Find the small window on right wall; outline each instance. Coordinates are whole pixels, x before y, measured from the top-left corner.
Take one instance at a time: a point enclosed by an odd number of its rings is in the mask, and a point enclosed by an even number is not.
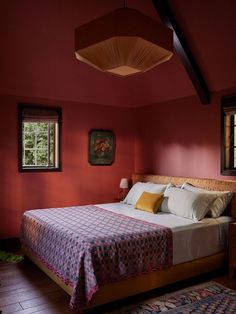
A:
[[[236,176],[236,95],[232,96],[223,97],[221,103],[221,174],[223,175]]]

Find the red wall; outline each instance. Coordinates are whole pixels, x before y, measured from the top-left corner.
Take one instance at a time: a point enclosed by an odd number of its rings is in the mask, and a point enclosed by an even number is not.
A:
[[[135,154],[135,171],[141,173],[155,173],[163,175],[184,176],[227,179],[228,177],[220,175],[220,147],[221,143],[220,138],[220,102],[221,96],[230,93],[228,90],[226,93],[216,94],[212,95],[213,99],[210,105],[204,106],[200,103],[199,99],[195,96],[146,107],[139,110],[139,133],[136,141]]]
[[[51,101],[36,99],[27,99],[20,97],[0,96],[0,202],[0,237],[13,237],[19,234],[21,215],[27,209],[94,203],[111,202],[117,196],[120,177],[129,177],[134,170],[134,125],[131,110],[97,105]],[[17,102],[41,103],[61,106],[63,110],[62,143],[63,141],[62,152],[63,171],[50,173],[18,173],[17,122]],[[116,136],[116,155],[115,162],[110,166],[91,166],[88,162],[88,133],[91,128],[112,129]]]
[[[195,96],[168,102],[143,107],[138,109],[118,108],[99,105],[40,100],[9,96],[0,96],[0,189],[1,193],[0,210],[1,215],[0,224],[0,237],[13,237],[19,234],[20,224],[22,213],[27,209],[94,203],[113,202],[118,192],[120,177],[130,177],[133,172],[142,173],[155,173],[165,175],[231,179],[236,179],[220,175],[220,99],[222,95],[230,94],[230,90],[224,93],[214,94],[211,105],[203,106]],[[19,173],[17,157],[17,102],[28,102],[60,105],[63,110],[63,128],[62,132],[63,150],[63,171],[52,173]],[[88,162],[88,131],[93,128],[112,129],[116,135],[116,158],[113,166],[91,166]]]

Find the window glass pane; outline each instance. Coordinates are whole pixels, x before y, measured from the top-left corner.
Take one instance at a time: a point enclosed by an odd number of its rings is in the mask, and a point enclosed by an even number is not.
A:
[[[39,133],[42,132],[47,132],[48,128],[48,124],[50,123],[36,123],[37,130]]]
[[[236,146],[236,127],[234,127],[234,146]]]
[[[50,133],[50,139],[52,145],[54,143],[55,131],[55,124],[50,123],[49,127]]]
[[[46,132],[41,132],[37,134],[37,138],[36,145],[37,149],[44,148],[45,150],[48,146],[48,133]]]
[[[56,144],[55,129],[55,125],[54,123],[50,123],[50,166],[55,166],[55,153],[56,155],[55,148]]]
[[[25,150],[24,160],[23,164],[27,166],[28,165],[35,165],[35,151],[33,150]]]
[[[236,168],[236,148],[234,148],[234,168]]]
[[[52,147],[50,147],[50,159],[49,164],[50,162],[50,166],[54,166],[55,165],[54,158],[54,151]]]
[[[47,166],[49,164],[48,161],[48,154],[47,150],[37,150],[36,153],[36,162],[37,166]]]
[[[31,132],[27,132],[26,134],[25,132],[24,140],[24,144],[25,148],[34,148],[35,144],[35,133]]]
[[[24,124],[23,122],[24,132],[30,132],[34,131],[35,127],[34,128],[34,123],[29,123],[25,122]]]

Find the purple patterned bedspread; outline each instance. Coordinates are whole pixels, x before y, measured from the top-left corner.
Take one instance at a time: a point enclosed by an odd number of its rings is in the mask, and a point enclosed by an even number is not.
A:
[[[45,209],[43,210],[33,210],[25,212],[22,221],[21,241],[66,283],[73,287],[73,292],[70,304],[73,309],[77,308],[81,309],[86,306],[100,286],[106,283],[116,281],[171,266],[173,250],[172,245],[172,232],[169,228],[108,211],[95,206],[83,206]]]

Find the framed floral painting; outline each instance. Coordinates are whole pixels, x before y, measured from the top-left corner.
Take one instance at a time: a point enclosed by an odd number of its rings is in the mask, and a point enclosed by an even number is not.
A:
[[[114,133],[110,130],[98,130],[94,129],[89,132],[89,144],[88,159],[90,164],[93,165],[110,165],[114,162],[115,154],[115,138]]]

